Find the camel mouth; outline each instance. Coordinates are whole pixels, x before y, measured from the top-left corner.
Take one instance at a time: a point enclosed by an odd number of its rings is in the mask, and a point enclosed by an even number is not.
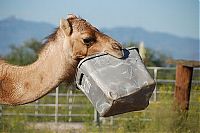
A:
[[[119,59],[123,59],[124,57],[124,51],[122,50],[113,51],[105,50],[104,52],[114,57]]]

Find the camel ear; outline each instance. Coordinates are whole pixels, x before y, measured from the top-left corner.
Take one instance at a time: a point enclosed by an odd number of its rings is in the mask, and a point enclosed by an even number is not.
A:
[[[72,14],[68,14],[67,17],[67,19],[76,19],[78,17],[76,15]]]
[[[62,31],[63,31],[66,36],[69,36],[70,35],[72,30],[71,27],[71,26],[67,19],[61,19],[60,22],[60,27]]]

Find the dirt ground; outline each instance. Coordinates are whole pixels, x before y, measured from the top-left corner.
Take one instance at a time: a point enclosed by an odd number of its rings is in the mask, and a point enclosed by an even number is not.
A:
[[[28,123],[27,127],[28,126],[30,128],[32,128],[39,131],[41,130],[45,131],[44,130],[46,131],[58,133],[64,133],[68,132],[73,133],[80,133],[78,132],[82,133],[81,132],[84,128],[84,124],[82,123],[62,123],[46,122],[41,123],[43,122],[39,123]]]

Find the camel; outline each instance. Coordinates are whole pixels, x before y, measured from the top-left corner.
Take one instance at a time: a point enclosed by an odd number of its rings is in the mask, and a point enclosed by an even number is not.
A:
[[[38,59],[33,63],[29,65],[25,66],[18,66],[10,64],[0,59],[0,104],[11,105],[20,105],[29,103],[39,99],[58,86],[62,81],[72,82],[75,76],[77,66],[81,59],[86,57],[97,53],[104,52],[113,56],[117,58],[122,58],[123,56],[122,47],[120,43],[108,36],[102,33],[88,22],[82,18],[76,16],[71,14],[65,19],[61,19],[60,24],[53,34],[47,37],[44,46],[38,55]]]

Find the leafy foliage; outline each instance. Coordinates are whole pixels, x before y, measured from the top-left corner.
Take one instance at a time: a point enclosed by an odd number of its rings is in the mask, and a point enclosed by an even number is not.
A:
[[[154,66],[163,67],[169,65],[165,62],[169,59],[170,59],[172,58],[158,51],[152,50],[154,49],[146,48],[145,47],[146,53],[146,58],[144,60],[144,64],[147,66]],[[139,44],[137,43],[131,42],[125,45],[128,47],[134,47],[139,48]]]
[[[5,57],[6,60],[10,63],[17,65],[26,65],[31,63],[37,59],[37,50],[38,52],[42,45],[39,41],[32,39],[27,41],[26,42],[18,47],[17,47],[13,45],[10,46],[11,52],[7,55]]]
[[[34,39],[32,39],[25,42],[18,47],[17,47],[14,45],[12,45],[10,46],[11,52],[5,56],[5,59],[10,63],[18,65],[26,65],[31,63],[37,59],[37,54],[39,50],[40,50],[42,46],[41,42],[38,41]],[[148,66],[166,66],[169,65],[165,62],[170,58],[172,58],[158,51],[153,50],[149,48],[145,48],[146,50],[146,57],[144,60],[145,65]],[[126,45],[128,47],[138,47],[140,46],[136,43],[131,42]]]

